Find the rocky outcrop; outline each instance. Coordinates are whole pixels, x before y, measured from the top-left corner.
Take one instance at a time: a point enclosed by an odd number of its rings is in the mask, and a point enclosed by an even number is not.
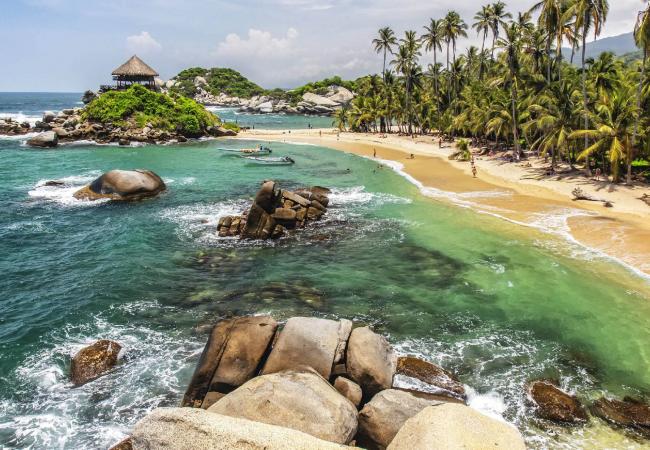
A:
[[[633,398],[627,397],[622,400],[603,398],[598,399],[592,406],[591,410],[593,414],[613,425],[634,430],[639,432],[645,436],[650,438],[650,406]]]
[[[233,237],[238,236],[244,239],[274,239],[284,236],[287,231],[304,228],[309,222],[319,220],[327,211],[326,207],[329,203],[328,189],[320,187],[304,188],[294,192],[283,190],[273,181],[265,181],[258,192],[250,209],[240,216],[226,216],[220,218],[217,227],[219,237]]]
[[[180,408],[157,408],[136,424],[131,437],[134,450],[195,450],[199,449],[220,450],[285,450],[290,442],[290,448],[297,450],[341,450],[347,447],[322,440],[305,433],[291,429],[218,414],[200,409]]]
[[[93,344],[82,349],[72,358],[70,372],[72,382],[77,386],[82,385],[99,377],[104,374],[116,365],[119,353],[122,347],[119,343],[109,340],[99,340]]]
[[[17,135],[23,135],[34,131],[31,127],[30,122],[19,122],[10,118],[0,118],[0,134],[12,136]]]
[[[108,199],[118,201],[134,201],[155,196],[167,189],[162,179],[152,171],[144,170],[112,170],[102,175],[91,183],[74,193],[75,198],[83,200],[91,200]]]
[[[277,322],[269,316],[256,316],[252,317],[239,317],[221,321],[213,328],[183,399],[182,406],[189,406],[200,407],[209,392],[221,392],[226,393],[243,384],[257,374],[277,329]]]
[[[464,402],[467,398],[464,385],[458,379],[454,374],[432,363],[413,357],[408,356],[398,358],[396,370],[396,374],[406,376],[417,380],[426,386],[425,392],[445,397],[451,397],[460,400]]]
[[[356,408],[315,371],[286,371],[260,376],[249,381],[239,388],[223,397],[206,411],[294,429],[325,440],[341,444],[347,444],[355,437],[358,421]]]
[[[529,385],[528,392],[530,399],[535,403],[537,415],[545,419],[565,423],[583,423],[587,421],[588,417],[586,412],[579,400],[575,397],[561,390],[552,382],[546,380],[534,381]]]
[[[358,444],[365,448],[371,449],[386,449],[406,421],[427,407],[441,404],[443,402],[421,399],[403,391],[388,389],[380,392],[367,403],[359,413],[359,421]]]
[[[193,99],[199,103],[208,106],[237,107],[242,111],[258,114],[267,114],[271,113],[311,115],[331,115],[343,106],[349,104],[354,97],[354,93],[341,86],[333,85],[321,94],[310,92],[303,94],[299,101],[292,103],[282,96],[268,95],[260,95],[249,98],[243,98],[232,96],[222,93],[215,95],[206,90],[207,82],[204,77],[196,76],[193,81],[195,92]],[[164,87],[169,90],[176,85],[177,81],[173,79],[166,82]]]
[[[58,146],[58,135],[53,131],[45,131],[27,140],[27,145],[32,147],[47,148],[53,148]]]
[[[345,346],[351,330],[351,322],[347,320],[336,321],[317,318],[295,317],[288,320],[277,340],[263,370],[264,374],[279,372],[285,370],[299,369],[303,367],[309,367],[315,370],[326,379],[330,378],[333,366],[337,363],[335,359],[337,355],[341,358],[341,352],[336,352],[341,345]]]
[[[84,119],[82,108],[70,108],[63,110],[56,114],[49,111],[45,112],[41,120],[36,122],[33,126],[26,122],[18,122],[10,118],[0,119],[0,135],[24,135],[28,133],[46,133],[43,137],[47,136],[46,145],[39,145],[38,136],[31,139],[33,143],[28,142],[29,145],[41,147],[54,147],[52,133],[54,133],[58,142],[71,142],[83,140],[92,141],[103,144],[113,143],[123,145],[139,144],[143,143],[158,144],[173,142],[185,142],[188,138],[207,137],[224,137],[237,135],[235,131],[219,126],[210,126],[202,130],[197,134],[191,134],[157,128],[151,123],[142,125],[131,119],[122,122],[118,125],[111,123],[101,123]],[[92,101],[93,91],[87,91],[84,95],[83,101]]]
[[[452,450],[463,449],[486,450],[490,449],[499,450],[525,450],[526,446],[521,435],[514,427],[486,416],[466,406],[450,403],[444,403],[439,405],[427,407],[415,416],[406,421],[388,447],[388,450]]]
[[[391,388],[396,366],[396,356],[388,342],[384,337],[373,332],[367,327],[355,328],[351,333],[348,343],[346,367],[350,377],[360,385],[367,397],[373,396],[382,390]]]

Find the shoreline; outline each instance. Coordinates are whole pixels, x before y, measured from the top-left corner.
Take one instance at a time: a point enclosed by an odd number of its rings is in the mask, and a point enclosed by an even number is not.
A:
[[[472,178],[470,163],[448,160],[448,155],[455,149],[451,143],[441,149],[431,136],[412,137],[391,135],[383,139],[378,134],[342,132],[338,135],[331,129],[294,130],[289,131],[256,129],[240,133],[235,139],[273,141],[300,144],[318,145],[369,158],[385,164],[389,161],[401,164],[399,168],[388,165],[418,187],[423,195],[494,216],[515,224],[553,233],[620,264],[633,273],[646,279],[650,277],[650,209],[639,198],[650,189],[637,185],[631,187],[590,180],[576,173],[546,177],[539,174],[545,166],[543,158],[531,158],[524,162],[510,164],[497,157],[476,156],[477,178]],[[613,208],[606,208],[598,202],[573,201],[571,191],[579,186],[586,194],[613,202]]]

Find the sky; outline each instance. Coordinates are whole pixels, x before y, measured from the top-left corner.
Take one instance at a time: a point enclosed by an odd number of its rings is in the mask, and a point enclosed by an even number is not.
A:
[[[136,53],[160,73],[162,79],[168,79],[187,67],[232,67],[265,88],[289,88],[334,75],[350,78],[381,71],[382,57],[373,51],[371,42],[380,27],[391,26],[400,37],[407,28],[421,32],[431,17],[440,18],[453,8],[470,24],[475,13],[486,2],[477,0],[233,0],[0,0],[0,36],[2,60],[0,67],[0,91],[44,91],[79,92],[111,82],[110,72]],[[612,36],[632,31],[636,15],[643,5],[643,0],[610,0],[610,14],[601,37]],[[508,5],[512,13],[529,9],[534,0],[509,0]],[[481,44],[475,32],[470,29],[469,38],[459,41],[459,52],[470,45]]]

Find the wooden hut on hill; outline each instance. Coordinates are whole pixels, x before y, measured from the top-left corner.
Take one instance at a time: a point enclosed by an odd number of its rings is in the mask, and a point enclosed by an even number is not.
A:
[[[127,61],[112,72],[113,79],[116,85],[108,86],[101,86],[101,91],[126,89],[133,84],[140,84],[153,90],[157,90],[155,80],[159,74],[136,55],[134,55]]]

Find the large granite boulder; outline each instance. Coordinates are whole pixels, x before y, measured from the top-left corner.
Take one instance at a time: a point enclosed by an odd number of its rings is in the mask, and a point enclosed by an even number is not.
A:
[[[88,90],[83,93],[82,100],[83,104],[87,104],[91,102],[99,96],[92,90]]]
[[[58,144],[58,135],[53,131],[45,131],[27,140],[27,145],[34,147],[43,148],[55,148]]]
[[[456,450],[460,449],[485,450],[525,450],[526,446],[522,437],[518,430],[512,426],[484,415],[473,409],[463,405],[452,403],[443,403],[439,405],[427,407],[415,416],[407,420],[388,447],[388,450]]]
[[[333,366],[342,358],[352,325],[349,320],[343,320],[337,321],[318,318],[295,317],[289,319],[276,342],[263,369],[264,374],[309,367],[315,370],[326,379],[330,378]]]
[[[633,429],[639,432],[645,436],[650,438],[650,405],[626,396],[623,400],[609,399],[604,397],[599,399],[592,405],[591,410],[593,414],[611,424],[621,427]]]
[[[88,200],[107,199],[121,201],[133,201],[155,196],[166,190],[166,185],[158,175],[150,170],[137,170],[112,170],[102,175],[96,179],[89,185],[82,188],[73,194],[76,199]]]
[[[255,375],[273,339],[278,323],[270,316],[254,316],[252,317],[240,317],[220,321],[212,330],[189,385],[182,402],[182,406],[200,407],[204,399],[209,392],[227,392],[243,384]]]
[[[348,399],[354,406],[358,408],[362,399],[362,391],[359,385],[352,381],[342,376],[338,376],[335,380],[333,385],[337,390],[342,395]]]
[[[308,93],[303,94],[302,99],[305,102],[313,104],[317,106],[321,106],[331,108],[339,106],[340,104],[328,98],[311,92],[306,92]]]
[[[367,327],[355,328],[351,333],[348,343],[346,366],[350,377],[361,386],[366,397],[370,397],[382,390],[391,388],[396,366],[396,357],[391,346],[384,337],[373,332]]]
[[[434,394],[442,396],[446,396],[465,401],[467,397],[464,386],[454,374],[432,363],[413,357],[408,356],[398,358],[396,372],[397,375],[403,375],[415,379],[424,384],[425,391]]]
[[[354,94],[350,91],[344,87],[340,86],[336,86],[329,91],[326,97],[332,101],[338,104],[346,104],[350,102],[354,98]]]
[[[341,444],[348,444],[355,436],[358,423],[357,410],[351,402],[342,396],[324,379],[315,371],[287,371],[257,377],[220,399],[206,411],[295,429],[325,440]]]
[[[359,429],[357,437],[357,443],[366,449],[386,449],[399,430],[407,420],[416,415],[426,407],[438,405],[443,402],[422,399],[402,391],[389,389],[380,392],[372,398],[370,402],[366,403],[359,414]]]
[[[93,344],[82,349],[72,358],[70,373],[72,381],[77,386],[82,385],[99,377],[104,374],[116,365],[119,353],[122,347],[119,343],[109,340],[99,340]]]
[[[539,380],[531,383],[528,388],[528,393],[531,400],[535,403],[537,415],[545,419],[565,423],[585,423],[588,419],[587,414],[581,403],[576,397],[565,392],[560,389],[551,382],[546,380]]]
[[[131,440],[134,450],[279,450],[291,449],[300,450],[342,450],[348,447],[327,442],[302,432],[287,428],[211,413],[201,409],[183,408],[157,408],[137,423],[132,431]]]

